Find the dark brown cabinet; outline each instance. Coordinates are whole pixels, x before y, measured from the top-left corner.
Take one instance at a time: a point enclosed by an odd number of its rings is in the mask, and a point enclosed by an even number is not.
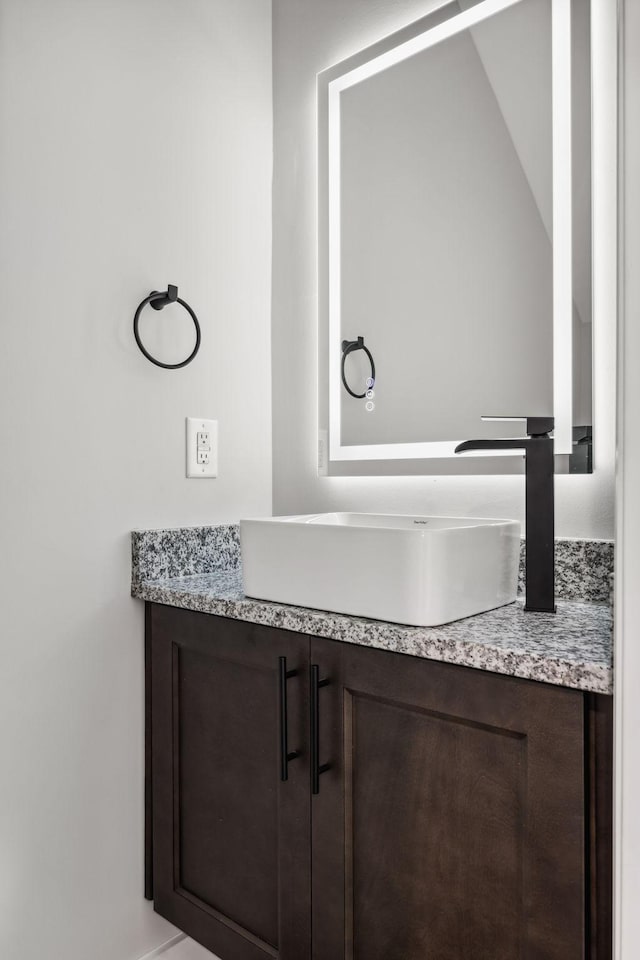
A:
[[[310,798],[303,756],[290,763],[288,781],[279,779],[279,657],[287,657],[287,669],[298,673],[287,681],[288,731],[292,754],[308,740],[308,639],[302,635],[165,607],[150,608],[153,867],[153,898],[158,912],[225,960],[262,960],[275,957],[292,960],[310,955]]]
[[[147,615],[149,742],[149,890],[157,911],[225,960],[554,960],[610,960],[610,810],[611,704],[608,698],[152,604]]]

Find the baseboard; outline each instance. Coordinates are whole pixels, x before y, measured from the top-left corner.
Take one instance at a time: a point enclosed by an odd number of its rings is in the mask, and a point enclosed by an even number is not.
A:
[[[183,940],[187,938],[184,933],[180,933],[159,946],[139,959],[140,960],[152,960],[164,953]]]

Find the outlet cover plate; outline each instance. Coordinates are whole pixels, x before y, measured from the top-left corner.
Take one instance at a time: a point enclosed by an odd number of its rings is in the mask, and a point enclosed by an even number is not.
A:
[[[216,478],[218,471],[218,425],[216,420],[186,417],[186,478],[203,479]],[[208,450],[204,449],[202,442],[198,442],[201,433],[208,434]],[[208,462],[203,462],[203,453],[208,453]]]

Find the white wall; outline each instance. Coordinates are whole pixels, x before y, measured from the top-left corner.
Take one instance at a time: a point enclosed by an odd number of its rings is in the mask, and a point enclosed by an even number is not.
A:
[[[271,511],[270,368],[271,7],[265,0],[0,0],[0,758],[0,956],[6,960],[134,960],[174,933],[143,899],[143,608],[130,598],[129,531],[137,527],[207,523]],[[158,370],[135,347],[131,327],[134,307],[150,290],[174,282],[201,317],[204,344],[194,364],[178,372]],[[216,417],[220,425],[220,476],[215,482],[184,479],[184,419],[186,415]],[[185,347],[167,331],[181,320],[167,310],[146,320],[147,334],[157,321],[167,352]]]
[[[274,513],[342,509],[505,516],[524,519],[523,477],[478,477],[330,478],[317,476],[317,422],[316,117],[315,74],[437,7],[434,0],[274,0],[274,106],[273,365]],[[596,470],[592,476],[559,476],[556,482],[558,535],[611,538],[613,531],[615,380],[615,303],[605,282],[615,265],[615,249],[601,230],[599,237],[605,253],[598,251],[595,281],[595,404]],[[609,84],[604,93],[608,99],[595,117],[596,137],[608,134],[604,127],[615,108],[615,88]],[[612,174],[598,165],[594,172],[596,192],[606,192]],[[615,57],[615,49],[605,54]]]

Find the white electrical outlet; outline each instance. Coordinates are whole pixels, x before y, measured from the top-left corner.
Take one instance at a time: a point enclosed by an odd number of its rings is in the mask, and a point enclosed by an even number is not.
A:
[[[217,421],[198,418],[186,418],[186,477],[191,478],[216,478],[218,470],[218,436]]]

